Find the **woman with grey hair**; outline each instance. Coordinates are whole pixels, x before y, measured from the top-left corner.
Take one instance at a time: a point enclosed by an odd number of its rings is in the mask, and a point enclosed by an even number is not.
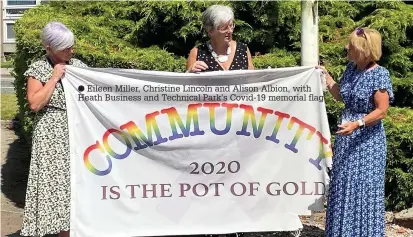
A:
[[[250,52],[246,44],[234,41],[232,37],[235,26],[234,21],[234,15],[233,11],[230,7],[222,5],[212,5],[203,12],[202,19],[203,27],[207,32],[210,38],[210,42],[207,42],[191,50],[187,62],[187,72],[215,71],[230,70],[250,70],[254,69]]]
[[[72,58],[74,41],[74,35],[64,24],[57,22],[50,22],[44,27],[41,36],[46,53],[44,58],[31,64],[24,74],[28,79],[27,84],[27,97],[31,110],[36,113],[33,127],[31,159],[21,235],[26,236],[43,236],[47,234],[59,234],[59,236],[69,236],[70,214],[70,164],[69,159],[68,128],[65,97],[61,80],[64,75],[66,65],[71,65],[79,67],[88,67],[79,60]]]

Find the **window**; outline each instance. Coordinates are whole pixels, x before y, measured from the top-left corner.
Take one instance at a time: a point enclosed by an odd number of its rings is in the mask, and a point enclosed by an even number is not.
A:
[[[11,6],[26,5],[26,6],[29,5],[36,5],[36,0],[7,0],[7,4],[5,5]]]
[[[2,25],[3,31],[3,37],[2,41],[5,43],[14,43],[15,41],[14,23],[16,19],[18,19],[23,16],[24,12],[29,9],[38,6],[36,5],[44,4],[50,2],[47,0],[0,0],[4,2],[3,11],[3,21]]]
[[[3,31],[4,37],[3,42],[8,43],[14,43],[15,41],[14,23],[13,21],[5,21],[3,27],[4,25],[4,29]]]
[[[22,15],[27,8],[15,8],[11,9],[6,9],[6,14],[9,15]]]
[[[6,23],[6,39],[9,40],[14,40],[15,38],[14,28],[14,24],[12,23]]]
[[[16,19],[20,18],[23,14],[25,10],[35,7],[35,6],[40,4],[42,2],[39,0],[6,0],[3,8],[3,13],[4,11],[3,18],[4,20],[11,19]]]

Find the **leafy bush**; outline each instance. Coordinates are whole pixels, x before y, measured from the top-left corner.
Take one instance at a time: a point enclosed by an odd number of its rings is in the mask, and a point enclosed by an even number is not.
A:
[[[404,78],[401,79],[397,78],[393,78],[392,82],[393,86],[393,90],[395,95],[395,102],[393,106],[402,107],[409,107],[413,110],[413,73],[411,73],[411,76]]]
[[[388,154],[387,158],[386,181],[386,207],[391,210],[400,210],[411,207],[413,203],[413,194],[412,196],[413,185],[413,110],[404,108],[391,108],[384,122],[387,138]]]
[[[298,65],[297,61],[299,60],[297,56],[295,56],[286,50],[272,49],[272,51],[271,52],[261,56],[254,57],[253,59],[254,67],[257,69],[265,69],[269,67],[273,68],[284,67],[289,67],[296,66]]]

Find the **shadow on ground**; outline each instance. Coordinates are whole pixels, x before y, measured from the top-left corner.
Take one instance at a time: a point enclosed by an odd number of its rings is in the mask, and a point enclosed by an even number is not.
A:
[[[9,146],[6,156],[6,160],[4,164],[1,168],[1,174],[2,178],[1,189],[3,194],[19,208],[23,208],[25,201],[25,196],[27,184],[27,180],[29,171],[30,159],[30,147],[26,142],[19,139],[15,139]],[[8,125],[2,124],[1,126],[13,131],[16,133],[18,127],[12,124]],[[1,135],[6,137],[6,134]],[[1,148],[4,149],[5,147]]]
[[[326,236],[324,230],[319,228],[315,226],[311,226],[303,224],[303,228],[299,234],[298,236],[296,232],[260,232],[240,233],[236,234],[216,235],[191,235],[181,236],[184,237],[292,237],[296,236],[303,237],[322,237]],[[178,235],[173,235],[175,236],[169,236],[172,237],[182,237]],[[158,236],[156,237],[160,237],[162,236]]]
[[[23,237],[20,235],[20,231],[18,232],[4,236],[7,237]],[[44,235],[46,236],[42,236],[45,237],[58,237],[58,235]]]
[[[293,232],[264,232],[250,233],[239,236],[240,237],[292,237],[296,236],[303,237],[324,237],[325,235],[325,231],[315,226],[303,225],[304,228],[303,228],[298,236],[297,233]]]
[[[303,237],[325,237],[324,230],[314,226],[303,225],[304,229],[301,231],[300,235],[294,235],[293,232],[262,232],[252,233],[238,234],[238,236],[236,234],[218,235],[186,235],[181,237],[290,237],[296,236]],[[7,237],[21,237],[19,231],[15,233],[8,235],[5,236]],[[59,235],[47,235],[43,237],[56,237]],[[176,236],[169,236],[172,237],[180,237],[179,235],[174,235]]]

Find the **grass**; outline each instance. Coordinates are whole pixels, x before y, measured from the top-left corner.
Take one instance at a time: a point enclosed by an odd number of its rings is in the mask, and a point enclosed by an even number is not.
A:
[[[1,97],[1,120],[12,120],[15,116],[16,115],[18,110],[17,101],[16,95],[14,93],[12,94],[3,94],[2,92]]]
[[[12,62],[11,61],[7,61],[5,62],[1,62],[1,68],[11,68],[12,66]]]

